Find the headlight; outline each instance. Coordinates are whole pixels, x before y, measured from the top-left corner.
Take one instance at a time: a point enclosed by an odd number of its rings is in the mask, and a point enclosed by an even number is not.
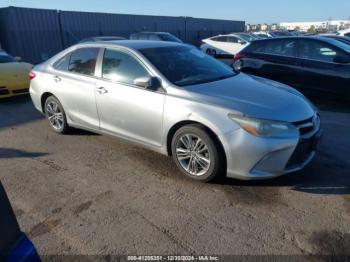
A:
[[[298,135],[298,131],[296,127],[292,124],[287,122],[276,121],[264,120],[260,119],[250,118],[239,116],[233,114],[229,114],[229,117],[235,122],[243,129],[249,133],[255,136],[261,137],[280,138],[289,138],[294,137]]]

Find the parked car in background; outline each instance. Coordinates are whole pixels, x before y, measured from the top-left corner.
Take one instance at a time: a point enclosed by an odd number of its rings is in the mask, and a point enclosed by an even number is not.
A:
[[[215,59],[192,47],[177,43],[153,41],[117,41],[119,42],[90,43],[73,46],[33,69],[30,92],[35,107],[46,116],[51,127],[56,133],[66,133],[70,127],[84,128],[94,132],[108,134],[134,142],[166,155],[172,156],[179,169],[188,177],[202,181],[209,181],[222,174],[239,179],[264,179],[271,178],[302,169],[311,161],[315,154],[320,132],[320,121],[319,116],[313,105],[298,92],[290,87],[265,79],[238,73]]]
[[[261,31],[252,33],[264,39],[269,38],[284,37],[289,36],[293,36],[293,34],[287,31]]]
[[[10,55],[6,52],[4,50],[0,50],[0,98],[15,96],[19,95],[28,94],[29,90],[29,80],[28,75],[32,67],[32,65],[28,63],[22,62],[20,58],[16,58]]]
[[[124,40],[127,38],[116,36],[97,36],[99,37],[94,37],[86,38],[80,41],[79,43],[92,42],[109,41],[113,41]]]
[[[182,40],[171,34],[166,32],[141,32],[139,33],[135,33],[130,35],[130,39],[133,40],[143,40],[162,41],[175,42],[179,43],[183,43]]]
[[[260,32],[253,32],[252,34],[259,37],[261,39],[272,38],[272,36],[270,36],[267,32],[263,32],[264,31]]]
[[[272,38],[281,37],[293,36],[293,34],[287,31],[269,31],[268,33]]]
[[[221,35],[202,40],[203,44],[201,45],[200,49],[207,54],[213,56],[217,58],[232,58],[235,54],[241,50],[249,44],[251,40],[248,40],[246,36],[244,36],[237,34],[231,34],[227,35]]]
[[[235,56],[234,61],[234,66],[236,70],[272,79],[292,86],[300,90],[305,94],[317,98],[327,97],[327,99],[333,98],[346,99],[350,99],[350,45],[328,37],[316,36],[310,36],[306,37],[291,37],[271,39],[255,41],[250,45]]]
[[[339,35],[342,36],[349,37],[350,39],[350,29],[346,29],[346,30],[339,31]]]
[[[252,42],[251,41],[262,39],[258,36],[253,34],[245,33],[231,33],[238,36],[244,40],[248,42]]]
[[[34,246],[24,233],[20,229],[15,215],[5,191],[3,186],[0,181],[0,235],[0,261],[9,262],[15,262],[19,261],[24,262],[39,262],[41,261]]]

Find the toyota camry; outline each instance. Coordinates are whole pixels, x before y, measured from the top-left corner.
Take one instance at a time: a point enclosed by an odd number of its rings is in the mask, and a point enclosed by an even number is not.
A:
[[[208,181],[222,174],[229,177],[247,180],[272,178],[304,168],[314,158],[321,131],[319,115],[314,106],[299,92],[283,84],[262,78],[235,72],[229,67],[196,49],[187,45],[169,42],[120,40],[115,42],[83,43],[73,46],[34,68],[30,74],[31,81],[30,92],[32,100],[36,108],[45,115],[52,130],[58,133],[67,133],[71,127],[84,129],[121,138],[138,144],[165,155],[171,156],[179,169],[188,177],[202,181]]]

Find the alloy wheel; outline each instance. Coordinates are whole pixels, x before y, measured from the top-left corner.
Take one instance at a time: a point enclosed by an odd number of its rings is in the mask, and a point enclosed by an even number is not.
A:
[[[64,124],[64,119],[63,114],[61,110],[59,105],[54,101],[51,101],[47,103],[46,107],[47,117],[51,125],[54,129],[58,130],[62,129],[62,128]]]
[[[183,169],[190,174],[194,176],[201,176],[205,174],[209,170],[211,161],[210,159],[210,155],[208,147],[201,138],[195,135],[191,134],[186,134],[181,136],[176,145],[176,156],[178,161]]]

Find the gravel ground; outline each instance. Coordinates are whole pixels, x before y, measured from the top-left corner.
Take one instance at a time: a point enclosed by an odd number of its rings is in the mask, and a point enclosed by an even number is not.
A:
[[[117,139],[77,130],[65,136],[55,134],[49,128],[47,123],[33,107],[29,97],[21,97],[0,102],[0,178],[7,190],[21,226],[33,241],[41,255],[83,254],[96,255],[146,254],[159,255],[167,254],[264,255],[308,255],[312,254],[335,255],[350,255],[350,113],[331,111],[322,111],[324,134],[319,153],[311,165],[301,172],[270,181],[248,182],[226,179],[216,183],[204,184],[189,180],[179,173],[171,159]]]

